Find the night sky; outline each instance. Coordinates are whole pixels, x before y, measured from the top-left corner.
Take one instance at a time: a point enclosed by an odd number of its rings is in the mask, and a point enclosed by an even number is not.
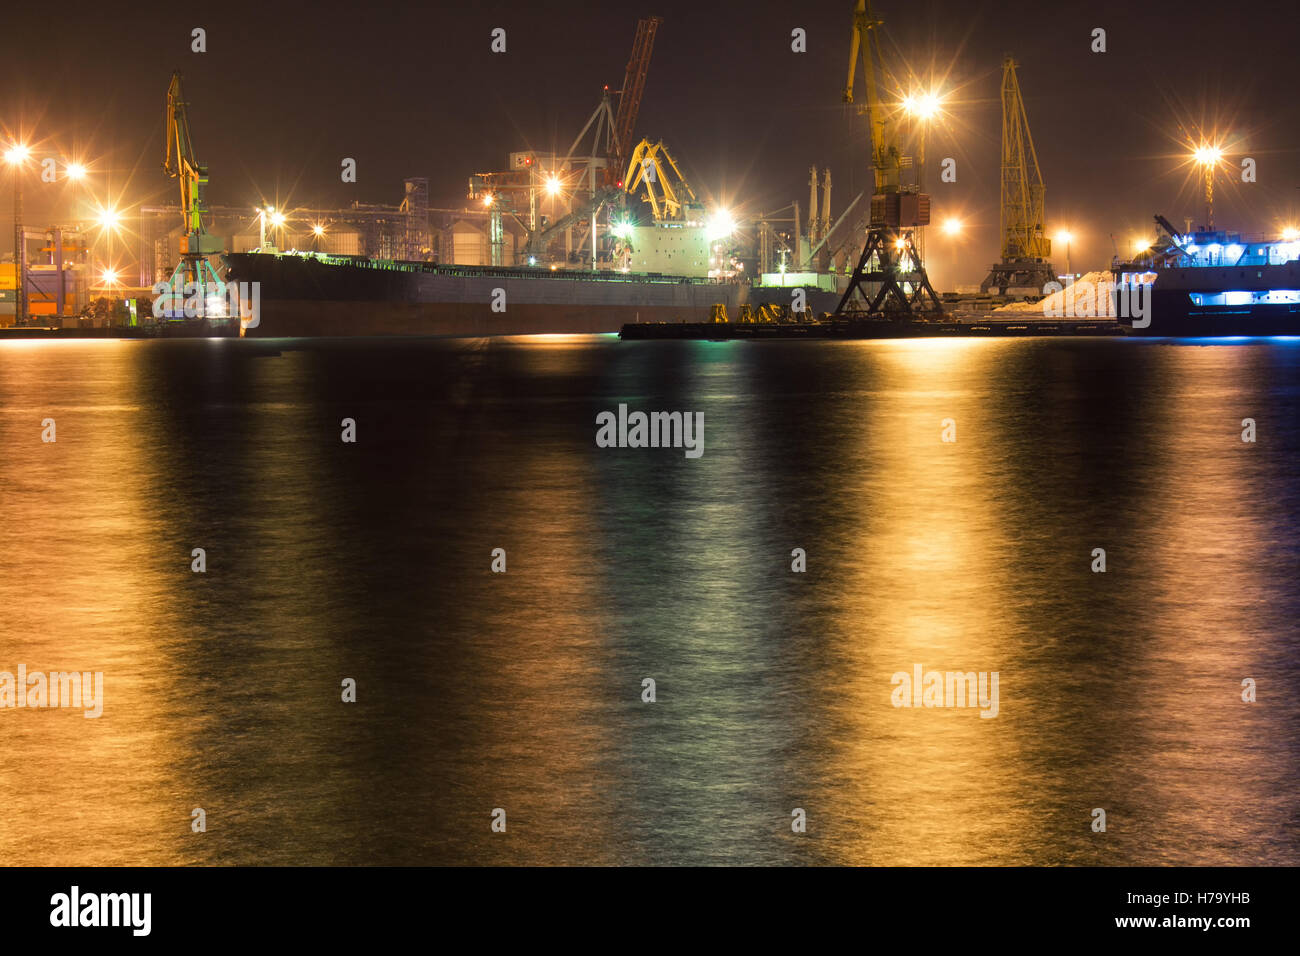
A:
[[[352,201],[397,203],[405,176],[427,175],[434,207],[463,207],[468,174],[504,167],[507,152],[527,147],[564,152],[599,100],[601,85],[620,86],[639,16],[662,16],[636,133],[667,141],[699,194],[735,207],[741,221],[794,200],[807,204],[807,166],[831,166],[836,215],[868,180],[865,121],[842,106],[852,3],[713,4],[657,1],[641,8],[610,4],[432,3],[213,4],[200,13],[178,3],[9,5],[0,39],[1,119],[8,139],[20,130],[39,152],[86,156],[96,173],[89,187],[28,185],[28,220],[77,217],[72,188],[124,204],[172,200],[176,187],[160,170],[165,93],[172,69],[183,70],[196,150],[211,169],[211,204],[346,205]],[[1152,234],[1151,214],[1201,219],[1200,187],[1185,162],[1186,135],[1218,129],[1228,153],[1216,193],[1216,222],[1248,233],[1274,230],[1300,214],[1300,107],[1295,94],[1300,17],[1292,3],[1207,4],[880,1],[892,65],[905,63],[948,93],[946,128],[931,134],[926,156],[937,221],[955,214],[972,226],[959,244],[933,236],[930,265],[940,283],[979,281],[997,252],[1000,64],[1004,53],[1014,53],[1047,191],[1047,229],[1072,228],[1075,271],[1107,265],[1114,235],[1124,252],[1136,236]],[[956,184],[938,184],[938,162],[947,155],[958,159]],[[341,158],[357,158],[358,183],[340,182]],[[490,31],[507,29],[508,53],[490,53]],[[1240,183],[1240,160],[1256,159],[1258,183]],[[190,53],[192,28],[206,28],[208,52]],[[0,202],[6,232],[0,248],[10,249],[7,175]],[[790,52],[792,28],[807,30],[809,52]],[[1092,28],[1107,29],[1107,53],[1090,52]]]

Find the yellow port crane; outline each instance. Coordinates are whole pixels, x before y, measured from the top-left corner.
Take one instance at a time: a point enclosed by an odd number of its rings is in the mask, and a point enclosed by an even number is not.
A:
[[[900,153],[896,109],[881,98],[890,76],[879,48],[882,22],[875,16],[869,0],[856,0],[853,12],[847,80],[842,93],[843,103],[855,104],[854,87],[860,59],[866,102],[858,104],[857,114],[869,117],[874,185],[865,245],[835,314],[843,318],[889,315],[942,314],[943,310],[927,276],[913,231],[930,223],[930,199],[917,188],[902,186],[901,169],[911,161]]]
[[[184,311],[178,305],[186,299],[199,301],[200,315],[209,311],[205,307],[209,299],[220,298],[224,304],[225,288],[208,258],[212,254],[222,252],[223,239],[208,234],[204,223],[206,186],[208,182],[208,168],[195,159],[180,71],[175,71],[172,76],[167,94],[165,124],[166,155],[163,167],[169,176],[179,181],[184,234],[180,240],[180,260],[169,281],[171,300],[177,306],[164,311],[168,318],[184,318]]]
[[[899,190],[901,175],[901,159],[893,113],[887,110],[880,98],[875,66],[884,62],[879,47],[879,31],[884,22],[875,18],[868,0],[857,0],[853,15],[847,78],[842,94],[842,102],[850,106],[855,104],[854,89],[858,62],[861,58],[866,103],[858,103],[857,115],[867,115],[869,122],[876,195]]]
[[[682,222],[703,219],[703,207],[663,141],[653,143],[648,139],[642,139],[631,154],[624,179],[626,194],[634,196],[639,188],[643,191],[642,201],[649,204],[654,222]]]
[[[1002,116],[1001,187],[1001,261],[993,265],[989,274],[981,284],[981,291],[995,290],[1004,295],[1009,287],[1028,287],[1039,289],[1056,278],[1050,259],[1051,243],[1044,233],[1044,210],[1045,188],[1029,129],[1025,108],[1016,72],[1017,62],[1009,55],[1004,58],[1001,94]]]

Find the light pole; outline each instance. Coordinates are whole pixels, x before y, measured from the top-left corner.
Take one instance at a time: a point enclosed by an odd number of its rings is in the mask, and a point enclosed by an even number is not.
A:
[[[116,278],[116,268],[113,261],[113,254],[112,239],[120,221],[120,213],[112,207],[101,208],[96,218],[102,234],[106,241],[106,252],[105,256],[106,266],[104,275],[112,274]]]
[[[14,197],[13,204],[14,226],[15,300],[15,326],[25,325],[26,313],[25,267],[25,255],[23,231],[22,176],[31,150],[24,144],[13,144],[4,154],[5,162],[13,168],[14,184]]]
[[[1067,230],[1062,230],[1056,234],[1056,241],[1065,243],[1067,262],[1067,275],[1073,276],[1070,260],[1070,245],[1073,237],[1071,232]]]
[[[904,113],[914,121],[918,129],[918,144],[916,174],[917,193],[924,193],[925,141],[929,123],[939,115],[942,109],[942,98],[934,92],[905,95],[901,105]],[[918,228],[916,232],[917,251],[924,259],[924,228]]]
[[[1194,151],[1193,155],[1194,161],[1204,169],[1204,177],[1206,212],[1206,232],[1214,232],[1213,205],[1213,178],[1214,172],[1223,154],[1219,147],[1203,144]]]

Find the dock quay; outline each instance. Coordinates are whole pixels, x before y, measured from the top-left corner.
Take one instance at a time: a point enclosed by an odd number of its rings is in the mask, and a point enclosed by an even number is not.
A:
[[[629,340],[686,339],[717,341],[765,339],[889,339],[935,337],[1117,336],[1126,334],[1127,329],[1112,318],[1050,319],[1030,317],[991,318],[986,314],[977,318],[949,315],[933,318],[881,318],[831,317],[804,322],[673,322],[625,324],[620,331],[620,339]]]

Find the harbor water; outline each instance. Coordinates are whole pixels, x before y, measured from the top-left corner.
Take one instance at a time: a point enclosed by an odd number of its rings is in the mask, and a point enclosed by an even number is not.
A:
[[[0,342],[0,671],[103,673],[99,715],[71,706],[0,706],[0,855],[10,864],[1048,864],[1300,864],[1300,588],[1300,341],[1033,339],[774,342],[622,342],[612,335],[531,339],[51,341]],[[676,447],[600,447],[597,417],[620,407],[702,416],[702,455]],[[901,679],[933,672],[997,676],[995,699],[928,699]]]

